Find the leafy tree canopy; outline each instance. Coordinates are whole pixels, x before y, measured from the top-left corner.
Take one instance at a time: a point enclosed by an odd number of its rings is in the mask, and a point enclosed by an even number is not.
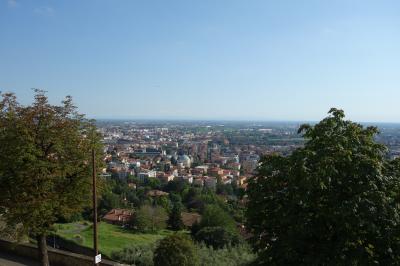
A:
[[[166,228],[166,224],[168,217],[167,213],[162,207],[155,205],[156,206],[148,205],[143,205],[132,217],[130,224],[132,228],[138,231],[145,232],[161,230]]]
[[[70,97],[66,97],[60,106],[50,104],[43,91],[36,90],[35,99],[31,105],[25,106],[19,104],[14,94],[10,93],[1,94],[0,105],[0,205],[3,211],[3,216],[8,224],[19,224],[19,229],[24,233],[40,236],[43,241],[55,221],[61,217],[67,217],[75,214],[91,201],[91,150],[95,148],[97,156],[97,166],[101,167],[101,156],[102,150],[100,140],[93,122],[85,119],[83,115],[79,114]]]
[[[182,205],[178,202],[176,202],[173,206],[173,207],[169,215],[168,224],[169,228],[175,231],[183,230],[184,226],[182,219],[181,214]]]
[[[154,266],[194,266],[198,265],[198,258],[195,246],[190,238],[184,235],[180,234],[175,234],[168,236],[161,240],[156,249],[154,255]]]
[[[253,235],[253,245],[259,251],[259,264],[284,265],[362,265],[379,264],[398,265],[400,260],[400,239],[399,184],[400,162],[386,159],[386,148],[381,144],[375,142],[374,137],[378,132],[376,127],[365,128],[361,125],[344,119],[344,111],[331,108],[329,116],[314,126],[306,125],[301,126],[299,132],[303,132],[306,140],[304,147],[298,149],[289,156],[269,155],[261,159],[257,176],[250,180],[248,187],[247,224]]]
[[[198,231],[194,237],[194,239],[198,242],[202,242],[208,246],[212,246],[214,249],[218,249],[222,248],[226,246],[233,246],[239,244],[240,238],[239,240],[239,235],[231,232],[222,227],[218,226],[214,226],[216,227],[205,227]]]
[[[229,231],[234,232],[236,232],[236,227],[235,222],[232,217],[217,205],[207,205],[202,216],[200,223],[200,228],[207,227],[220,227],[224,228]]]

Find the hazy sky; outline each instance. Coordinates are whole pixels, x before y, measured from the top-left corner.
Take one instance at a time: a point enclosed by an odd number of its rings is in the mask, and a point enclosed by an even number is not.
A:
[[[62,1],[18,0],[0,0],[0,91],[14,91],[24,104],[31,100],[33,87],[46,89],[53,103],[60,102],[65,95],[72,95],[81,112],[93,117],[114,118],[181,118],[281,120],[317,120],[325,116],[330,107],[343,108],[351,119],[359,121],[385,121],[400,122],[400,1],[370,0],[302,0],[259,0],[209,0],[156,0],[111,0],[66,0]]]

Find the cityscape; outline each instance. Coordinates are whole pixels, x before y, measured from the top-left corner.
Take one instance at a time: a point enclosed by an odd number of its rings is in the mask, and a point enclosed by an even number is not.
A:
[[[264,155],[275,153],[287,155],[297,148],[303,146],[303,138],[297,131],[301,123],[289,122],[246,122],[224,121],[166,121],[96,121],[104,139],[107,166],[103,171],[105,175],[112,176],[126,181],[129,176],[134,176],[143,181],[147,178],[157,178],[163,183],[175,180],[182,180],[190,184],[215,189],[218,177],[223,184],[230,184],[234,182],[240,187],[245,188],[247,178],[253,176],[259,160]],[[394,159],[400,156],[400,124],[382,124],[376,140],[388,146],[388,157]]]
[[[338,0],[332,1],[266,0],[185,0],[121,1],[99,0],[0,0],[0,266],[350,266],[379,265],[400,266],[400,74],[400,0]]]

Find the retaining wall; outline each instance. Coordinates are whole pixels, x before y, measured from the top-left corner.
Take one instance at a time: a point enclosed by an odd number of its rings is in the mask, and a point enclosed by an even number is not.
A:
[[[54,249],[48,246],[48,253],[50,264],[52,266],[93,266],[93,258],[91,257],[66,251]],[[0,239],[0,250],[23,257],[29,258],[33,259],[38,260],[38,251],[36,246],[32,244],[19,244],[12,242]],[[122,266],[122,264],[108,260],[102,260],[102,262],[98,265],[103,266],[118,266],[116,265]]]

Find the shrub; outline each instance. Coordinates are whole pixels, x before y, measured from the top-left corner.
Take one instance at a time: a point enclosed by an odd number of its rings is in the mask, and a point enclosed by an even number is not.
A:
[[[203,244],[198,245],[198,250],[199,262],[200,266],[207,266],[211,265],[216,266],[240,266],[249,265],[255,260],[256,256],[251,250],[248,244],[243,243],[233,247],[231,246],[227,246],[221,249],[216,250]]]
[[[198,260],[195,246],[190,238],[184,235],[180,234],[175,234],[166,237],[160,241],[155,251],[154,256],[154,266],[191,266],[198,265]]]
[[[212,246],[215,249],[223,248],[224,246],[231,245],[237,245],[239,242],[239,235],[230,231],[229,231],[222,227],[205,227],[196,233],[194,237],[196,241],[201,242],[202,242],[208,246]]]
[[[256,256],[251,250],[248,244],[243,242],[236,246],[226,246],[220,249],[214,249],[212,246],[208,247],[204,244],[199,244],[195,246],[197,256],[198,260],[193,260],[200,266],[241,266],[248,265],[255,260]],[[154,266],[153,257],[155,248],[155,244],[135,244],[118,251],[112,252],[111,257],[113,260],[130,265],[147,266]],[[162,264],[154,264],[156,265],[164,265]],[[188,265],[194,265],[193,263]]]
[[[122,263],[126,263],[131,265],[146,266],[152,266],[153,264],[153,255],[155,246],[152,244],[135,244],[137,245],[132,245],[123,249],[119,251],[115,251],[111,253],[111,258]]]

